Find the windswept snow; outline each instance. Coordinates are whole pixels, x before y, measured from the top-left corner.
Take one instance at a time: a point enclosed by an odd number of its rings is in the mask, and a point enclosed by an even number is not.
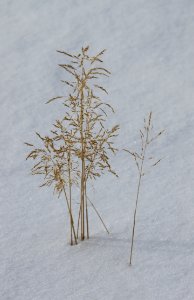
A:
[[[5,300],[138,300],[194,300],[194,294],[194,103],[194,0],[64,0],[27,0],[0,0],[0,76],[0,126],[1,130],[0,147],[0,299]],[[166,128],[166,134],[156,141],[152,148],[154,156],[165,159],[144,178],[138,210],[133,262],[133,267],[128,267],[131,229],[137,179],[137,175],[134,163],[127,154],[121,151],[113,160],[113,165],[119,175],[119,180],[107,175],[95,182],[94,189],[90,188],[90,196],[101,213],[111,233],[107,236],[91,207],[90,214],[92,224],[90,240],[73,247],[68,244],[68,222],[64,200],[53,197],[51,190],[38,189],[39,179],[29,175],[31,163],[25,162],[26,149],[23,142],[31,142],[36,139],[34,131],[46,134],[54,120],[62,114],[62,106],[58,104],[44,105],[47,100],[62,93],[63,89],[60,79],[64,79],[65,74],[56,64],[63,62],[63,58],[55,49],[77,52],[81,46],[91,44],[91,52],[95,53],[104,48],[109,49],[104,57],[105,64],[112,72],[110,79],[104,83],[109,91],[109,98],[117,113],[108,121],[110,125],[117,123],[121,126],[120,135],[117,141],[119,148],[135,148],[139,142],[138,131],[143,124],[143,118],[152,109],[156,131]]]

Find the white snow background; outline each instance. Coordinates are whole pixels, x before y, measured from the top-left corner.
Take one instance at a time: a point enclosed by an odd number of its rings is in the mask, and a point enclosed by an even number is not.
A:
[[[134,300],[194,300],[194,199],[193,195],[194,175],[194,0],[184,0],[57,0],[0,0],[0,7],[0,199],[0,300],[11,300]],[[61,115],[63,107],[56,103],[45,105],[47,100],[64,92],[64,87],[60,80],[65,78],[65,72],[56,65],[64,62],[63,56],[57,53],[56,49],[77,53],[82,46],[90,44],[93,55],[104,48],[108,50],[104,56],[105,66],[112,71],[111,77],[103,83],[109,91],[108,99],[117,112],[108,119],[108,125],[120,124],[120,135],[116,142],[120,149],[127,147],[133,149],[139,141],[138,130],[143,126],[143,118],[152,110],[156,130],[166,129],[166,133],[153,144],[153,153],[157,158],[165,157],[158,167],[154,169],[144,179],[139,200],[133,262],[133,267],[129,267],[130,238],[137,180],[137,173],[132,159],[121,150],[112,162],[119,175],[119,179],[106,175],[94,183],[94,190],[90,189],[90,196],[103,217],[111,233],[107,235],[95,214],[90,207],[91,239],[71,248],[68,242],[68,221],[64,199],[53,198],[52,189],[39,189],[40,182],[38,177],[30,175],[31,162],[26,162],[25,157],[29,149],[23,143],[36,141],[35,130],[45,135],[51,127],[52,122]]]

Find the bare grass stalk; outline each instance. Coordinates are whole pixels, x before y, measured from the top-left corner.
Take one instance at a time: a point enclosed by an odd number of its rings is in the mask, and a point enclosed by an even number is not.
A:
[[[133,223],[131,240],[130,255],[129,264],[132,265],[132,261],[134,244],[134,240],[136,224],[136,218],[139,199],[140,190],[142,182],[142,178],[145,174],[144,168],[145,162],[146,160],[150,161],[151,159],[151,161],[155,158],[151,157],[147,158],[147,150],[148,146],[160,136],[165,131],[163,130],[161,131],[153,137],[151,135],[153,127],[152,122],[152,112],[150,112],[148,118],[144,120],[144,126],[142,130],[140,130],[141,149],[139,154],[136,152],[125,149],[123,150],[125,151],[131,155],[134,161],[138,171],[138,180],[136,197],[135,204],[135,208],[133,218]],[[151,164],[151,168],[152,167],[156,166],[161,160],[162,159],[160,159]]]

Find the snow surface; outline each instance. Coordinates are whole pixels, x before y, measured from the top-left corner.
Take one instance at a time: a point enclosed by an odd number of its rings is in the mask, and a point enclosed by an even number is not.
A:
[[[0,55],[0,126],[1,130],[0,147],[0,194],[0,300],[31,300],[82,300],[123,300],[127,299],[158,300],[194,300],[194,201],[193,196],[194,170],[194,0],[63,0],[27,0],[0,0],[0,34],[1,38]],[[25,162],[26,149],[23,141],[33,142],[36,138],[33,131],[45,134],[54,120],[61,114],[62,107],[56,104],[44,105],[47,100],[62,93],[63,89],[60,79],[64,79],[64,72],[56,66],[63,61],[63,57],[55,49],[77,52],[81,46],[91,44],[91,51],[95,53],[104,48],[108,49],[104,58],[106,65],[112,72],[112,76],[105,84],[109,91],[110,100],[116,111],[115,115],[108,120],[109,125],[120,123],[121,129],[117,143],[120,149],[127,147],[134,148],[138,142],[138,130],[142,125],[143,117],[152,109],[156,129],[167,129],[166,134],[157,141],[152,149],[157,158],[166,157],[159,166],[146,176],[141,190],[137,221],[133,266],[128,267],[131,229],[137,178],[137,173],[133,162],[122,150],[112,161],[119,175],[119,180],[108,175],[98,180],[90,191],[90,196],[101,213],[111,233],[106,235],[97,217],[90,207],[91,226],[91,239],[74,247],[68,246],[68,222],[64,199],[53,198],[51,190],[37,188],[40,180],[28,174],[32,162]]]

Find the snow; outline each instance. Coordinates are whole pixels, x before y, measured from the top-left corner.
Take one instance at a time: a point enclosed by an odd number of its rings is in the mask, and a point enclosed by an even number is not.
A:
[[[1,136],[0,151],[1,155],[0,166],[0,262],[0,300],[31,300],[74,300],[79,299],[88,300],[123,300],[127,299],[160,300],[187,300],[194,299],[194,209],[193,195],[194,135],[194,40],[193,36],[194,20],[194,2],[190,0],[97,0],[76,0],[56,1],[20,0],[16,1],[0,0],[0,33],[1,37],[0,58],[0,120]],[[144,117],[152,109],[156,130],[166,128],[166,134],[153,145],[152,151],[157,158],[165,157],[163,161],[144,178],[138,210],[133,262],[133,266],[129,267],[130,238],[137,180],[137,173],[133,161],[122,150],[113,160],[113,164],[119,175],[119,180],[108,175],[95,182],[94,188],[90,188],[90,196],[102,215],[111,233],[108,237],[91,207],[91,239],[72,248],[68,243],[68,222],[64,199],[53,198],[52,191],[38,188],[39,179],[29,175],[30,163],[25,162],[26,149],[23,141],[33,142],[36,138],[34,132],[46,133],[52,123],[63,112],[60,104],[44,105],[47,100],[60,94],[64,89],[59,79],[64,79],[64,73],[56,65],[64,61],[62,57],[55,49],[77,52],[81,46],[91,44],[91,51],[94,53],[105,48],[109,49],[104,58],[106,66],[112,71],[111,77],[105,84],[109,91],[110,102],[115,108],[116,114],[108,120],[109,125],[119,123],[121,127],[120,135],[117,141],[119,148],[135,148],[139,142],[138,131],[142,126]]]

